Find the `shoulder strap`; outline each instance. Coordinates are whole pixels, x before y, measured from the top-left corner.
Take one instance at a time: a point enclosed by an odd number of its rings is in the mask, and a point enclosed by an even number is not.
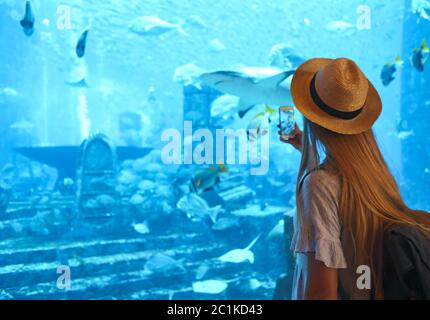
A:
[[[306,178],[307,177],[312,173],[319,170],[325,170],[321,167],[323,166],[319,166],[305,173],[301,179],[299,186],[299,191],[300,191],[303,185],[304,181]]]

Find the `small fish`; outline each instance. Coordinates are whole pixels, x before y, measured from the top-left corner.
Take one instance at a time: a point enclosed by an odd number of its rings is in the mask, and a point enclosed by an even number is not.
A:
[[[262,283],[258,280],[254,278],[250,279],[249,280],[249,286],[251,290],[256,290],[262,286]]]
[[[218,259],[224,262],[235,263],[241,263],[247,260],[250,264],[254,263],[254,254],[251,250],[252,248],[258,240],[260,238],[261,234],[259,234],[246,248],[242,249],[236,249],[232,250],[221,256]]]
[[[339,32],[343,33],[350,34],[354,31],[355,28],[353,24],[350,23],[345,21],[340,20],[338,21],[333,21],[329,22],[326,26],[326,30],[327,30],[331,32]]]
[[[34,31],[34,27],[35,19],[32,9],[31,1],[26,1],[25,8],[25,13],[23,18],[20,22],[20,24],[23,29],[24,34],[29,37],[33,35]]]
[[[385,64],[382,70],[380,75],[382,82],[384,86],[388,86],[395,78],[394,79],[394,74],[397,70],[397,67],[402,66],[404,62],[401,60],[400,56],[397,56],[394,63],[389,63]]]
[[[176,260],[162,253],[157,253],[152,256],[144,265],[144,269],[152,273],[167,273],[179,269],[183,271],[186,271],[181,261]]]
[[[199,281],[192,283],[193,291],[196,293],[215,294],[218,294],[223,292],[227,289],[228,285],[228,281],[218,280],[207,280],[205,281]]]
[[[203,262],[199,267],[196,272],[196,280],[201,280],[206,274],[210,268],[208,263],[207,262]]]
[[[424,39],[423,38],[420,48],[414,48],[413,51],[411,58],[411,62],[412,64],[418,71],[423,72],[424,70],[424,66],[427,61],[429,57],[429,49],[427,46],[426,40]]]
[[[265,107],[265,112],[260,113],[253,117],[248,126],[247,132],[248,136],[248,139],[256,139],[268,133],[271,122],[271,116],[276,113],[276,111],[268,106],[267,104]]]
[[[223,211],[222,207],[219,205],[215,207],[210,208],[206,201],[193,192],[184,196],[179,200],[177,204],[177,208],[187,214],[187,217],[193,220],[200,219],[207,217],[209,217],[213,223],[216,223],[217,221],[218,214]]]
[[[282,218],[274,227],[269,233],[267,237],[267,239],[271,239],[276,238],[280,236],[283,236],[284,232],[284,221]]]
[[[67,82],[66,80],[65,84],[71,87],[78,88],[88,88],[88,86],[86,82],[85,78],[77,82]]]
[[[76,53],[77,57],[82,58],[85,54],[87,38],[90,29],[88,28],[84,30],[84,31],[81,35],[77,43],[76,48]]]
[[[220,52],[225,50],[226,48],[225,46],[219,39],[215,38],[209,42],[209,49],[214,52]]]
[[[129,199],[131,200],[129,200],[131,204],[136,205],[140,205],[144,203],[145,202],[145,198],[141,195],[139,194],[135,194]]]
[[[24,130],[29,131],[33,129],[34,127],[34,125],[30,122],[25,120],[21,120],[19,121],[14,123],[10,125],[10,128],[16,130]]]
[[[234,227],[239,225],[239,219],[236,217],[232,218],[222,218],[217,221],[212,227],[213,230],[220,231],[230,229]]]
[[[74,181],[70,178],[64,178],[63,181],[63,185],[67,187],[67,186],[71,186],[74,185]]]
[[[229,172],[226,166],[222,164],[217,165],[219,166],[212,166],[208,168],[203,169],[196,172],[191,179],[191,185],[190,187],[192,191],[198,194],[211,189],[220,182],[220,175]]]
[[[135,224],[132,225],[135,231],[141,234],[146,234],[150,233],[150,232],[149,228],[146,222],[143,223]]]
[[[135,19],[131,22],[129,27],[130,31],[143,36],[158,36],[170,31],[174,30],[178,31],[181,35],[187,36],[187,33],[183,30],[181,25],[176,25],[161,19],[155,16],[142,16]]]
[[[400,140],[404,140],[408,138],[413,135],[414,135],[414,131],[410,130],[408,131],[401,131],[397,133],[397,138]]]

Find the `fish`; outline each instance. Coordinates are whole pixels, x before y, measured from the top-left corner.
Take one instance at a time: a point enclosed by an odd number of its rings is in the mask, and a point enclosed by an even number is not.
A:
[[[226,48],[225,46],[219,39],[215,38],[209,42],[209,47],[210,51],[216,52],[220,52],[225,50]]]
[[[203,262],[199,267],[196,272],[196,280],[201,280],[206,274],[210,268],[209,263],[207,262]]]
[[[203,83],[223,93],[233,95],[239,97],[238,114],[241,119],[257,105],[261,104],[280,105],[278,106],[292,104],[292,100],[290,90],[290,83],[284,84],[294,74],[294,70],[284,71],[278,68],[252,68],[242,68],[238,71],[218,71],[202,74],[200,77]]]
[[[271,122],[271,116],[276,113],[276,111],[266,104],[265,108],[265,112],[259,113],[253,117],[248,125],[247,131],[248,139],[256,139],[268,133]]]
[[[220,174],[228,173],[227,167],[222,164],[217,165],[219,166],[211,166],[207,168],[199,170],[192,176],[190,186],[190,190],[198,194],[211,189],[220,182]]]
[[[256,290],[262,286],[262,283],[258,280],[254,278],[250,279],[249,280],[249,288],[252,290]]]
[[[198,281],[193,283],[192,286],[194,292],[197,293],[214,294],[218,294],[223,292],[227,289],[228,285],[228,282],[223,280],[206,280],[204,281]]]
[[[267,239],[271,239],[276,238],[283,235],[284,233],[284,221],[282,218],[273,228],[269,233],[267,236]]]
[[[430,21],[430,14],[429,16],[430,10],[430,2],[427,0],[412,0],[411,4],[411,8],[412,12],[420,18],[425,20]]]
[[[3,87],[5,88],[0,88],[0,98],[4,99],[5,98],[15,97],[18,96],[18,92],[14,89],[9,87]]]
[[[136,205],[140,205],[144,203],[145,199],[142,195],[138,194],[134,194],[130,199],[131,200],[129,200],[131,204]]]
[[[301,55],[297,53],[295,49],[292,48],[289,44],[283,43],[278,43],[271,48],[268,59],[271,67],[278,68],[286,71],[295,69],[305,61],[305,59],[301,57]]]
[[[244,207],[246,208],[236,210],[231,212],[232,215],[238,216],[259,217],[266,217],[268,216],[277,214],[282,213],[288,210],[288,208],[284,207],[273,206],[269,205],[263,208],[262,209],[260,205],[255,204],[251,204]]]
[[[414,135],[414,131],[410,130],[408,131],[401,131],[397,133],[397,138],[400,140],[404,140],[408,138],[413,135]]]
[[[421,43],[421,44],[420,48],[414,48],[413,51],[411,58],[411,62],[414,68],[421,72],[425,71],[424,70],[424,66],[427,61],[429,57],[429,49],[427,46],[426,40],[424,38]]]
[[[326,24],[326,30],[332,32],[338,32],[347,34],[351,34],[354,31],[355,27],[354,25],[348,22],[340,20],[336,20],[338,21],[332,21]]]
[[[206,201],[194,193],[190,193],[180,198],[177,204],[177,208],[186,213],[187,217],[191,219],[191,220],[195,220],[204,218],[209,217],[213,223],[217,223],[217,218],[219,213],[223,212],[221,205],[216,206],[212,208],[210,208]]]
[[[254,254],[251,250],[252,248],[258,240],[260,238],[261,234],[259,234],[246,248],[242,249],[235,249],[230,251],[223,255],[218,258],[220,261],[232,263],[241,263],[247,261],[252,264],[253,264],[255,259]]]
[[[130,31],[142,36],[159,36],[163,34],[174,30],[178,31],[182,35],[186,36],[188,35],[183,29],[181,25],[176,25],[161,19],[155,16],[142,16],[136,18],[130,23],[129,27]]]
[[[85,78],[84,78],[79,81],[75,82],[70,82],[66,81],[65,84],[71,87],[78,88],[88,88],[88,86],[86,82]]]
[[[176,260],[165,254],[161,253],[156,253],[158,254],[155,254],[145,263],[144,268],[145,271],[153,273],[166,273],[171,272],[175,270],[179,270],[186,271],[181,261]]]
[[[22,130],[29,131],[33,129],[34,127],[33,123],[30,122],[25,120],[21,120],[19,121],[14,123],[10,125],[10,128],[16,130]]]
[[[78,58],[80,58],[84,57],[86,49],[86,47],[87,37],[90,30],[89,27],[86,29],[85,29],[79,38],[76,47],[76,54]]]
[[[134,224],[132,225],[135,231],[141,234],[146,234],[150,233],[150,231],[147,223],[145,222],[143,223]]]
[[[389,63],[385,64],[381,72],[380,77],[384,86],[388,86],[395,78],[394,79],[394,74],[397,70],[397,67],[402,66],[404,62],[401,60],[400,56],[397,56],[394,62],[395,63]]]
[[[25,6],[25,13],[23,18],[20,22],[20,24],[23,29],[24,34],[29,37],[33,36],[34,31],[34,27],[35,19],[32,8],[31,1],[26,1]]]
[[[207,28],[207,24],[200,16],[196,15],[192,15],[188,17],[187,17],[185,21],[185,24],[194,28],[199,29],[205,29]]]
[[[222,218],[218,220],[217,221],[212,227],[213,230],[220,231],[230,229],[234,227],[239,225],[239,219],[236,217],[230,218],[232,217],[227,217],[229,218]]]

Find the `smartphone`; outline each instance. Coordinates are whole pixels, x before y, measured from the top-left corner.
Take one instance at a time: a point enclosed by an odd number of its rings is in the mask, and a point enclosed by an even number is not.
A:
[[[294,108],[291,106],[283,106],[279,108],[279,122],[280,126],[281,138],[286,139],[292,138],[295,136],[291,133],[293,133],[295,128],[295,123]]]

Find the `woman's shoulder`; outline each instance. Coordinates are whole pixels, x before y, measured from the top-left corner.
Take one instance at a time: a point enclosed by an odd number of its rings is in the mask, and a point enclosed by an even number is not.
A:
[[[332,172],[328,170],[321,168],[311,172],[304,178],[302,187],[305,194],[323,194],[337,196],[340,189],[340,181],[339,176]]]

